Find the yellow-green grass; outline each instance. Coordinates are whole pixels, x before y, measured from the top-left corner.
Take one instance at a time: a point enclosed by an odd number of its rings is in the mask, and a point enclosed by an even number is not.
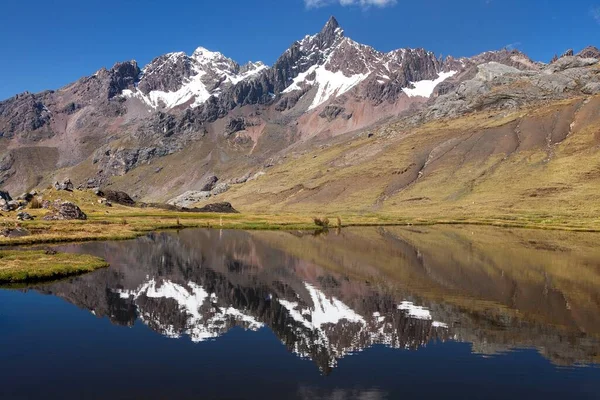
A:
[[[100,268],[109,266],[103,259],[89,255],[60,253],[51,254],[45,251],[13,250],[2,250],[0,253],[0,284],[8,284],[58,279],[66,276],[90,272]]]
[[[385,221],[420,223],[460,222],[563,229],[599,230],[600,224],[600,204],[597,193],[600,186],[600,114],[594,111],[600,106],[600,97],[594,97],[585,102],[581,99],[571,99],[509,114],[477,113],[452,120],[435,121],[424,125],[413,127],[400,123],[384,125],[373,138],[351,136],[341,143],[289,156],[286,161],[267,170],[265,175],[241,185],[236,185],[219,198],[230,202],[244,213],[268,212],[273,213],[292,212],[302,216],[320,212],[329,216],[339,214],[347,221],[367,213]],[[535,135],[552,133],[552,122],[557,114],[571,126],[567,137],[547,145]],[[403,181],[405,171],[418,167],[427,160],[418,178]],[[519,130],[519,123],[541,120],[537,127]],[[469,141],[470,136],[480,139]]]
[[[33,221],[16,221],[16,212],[6,213],[0,219],[0,228],[14,228],[18,226],[28,230],[31,234],[27,236],[12,238],[0,237],[0,246],[99,240],[116,240],[131,239],[152,231],[189,228],[243,229],[250,230],[310,230],[319,229],[314,222],[314,217],[328,216],[331,230],[337,227],[337,216],[341,219],[342,227],[355,226],[423,225],[444,224],[464,224],[583,231],[600,231],[600,222],[599,218],[553,214],[517,212],[510,214],[485,214],[461,215],[441,207],[439,212],[407,209],[405,213],[380,213],[376,212],[350,213],[327,212],[319,213],[302,212],[294,213],[276,212],[269,214],[256,214],[252,213],[228,214],[178,212],[154,208],[127,207],[118,205],[107,207],[98,203],[98,198],[90,191],[78,191],[70,192],[47,190],[42,193],[43,199],[54,200],[68,200],[78,204],[89,217],[84,221],[43,221],[43,216],[49,211],[44,209],[31,209],[27,211],[37,218]]]
[[[283,163],[268,169],[266,175],[241,185],[234,185],[228,192],[212,198],[207,202],[230,201],[241,214],[188,213],[168,211],[162,209],[101,205],[92,191],[69,192],[46,190],[41,194],[45,200],[69,200],[79,205],[88,216],[88,221],[42,221],[47,210],[28,210],[37,220],[18,223],[32,234],[19,238],[0,238],[0,245],[92,240],[129,239],[157,230],[203,227],[230,229],[318,229],[312,218],[326,216],[335,225],[340,217],[343,226],[461,224],[583,231],[600,231],[600,204],[597,193],[600,186],[600,132],[598,128],[600,118],[595,111],[600,104],[600,96],[585,103],[574,117],[571,131],[564,140],[551,148],[522,146],[518,151],[504,152],[505,142],[513,133],[513,125],[524,118],[542,118],[573,109],[582,99],[574,99],[507,115],[479,113],[453,120],[437,121],[416,128],[407,128],[401,124],[384,126],[375,138],[354,137],[317,150],[291,156]],[[471,155],[470,145],[463,151],[452,152],[462,139],[483,129],[493,130],[484,132],[490,153]],[[399,185],[404,170],[424,157],[430,160],[422,176],[405,186]],[[16,226],[16,213],[6,213],[0,220],[8,228]]]

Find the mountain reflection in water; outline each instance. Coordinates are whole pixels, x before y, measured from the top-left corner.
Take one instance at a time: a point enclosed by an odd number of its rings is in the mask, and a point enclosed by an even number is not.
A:
[[[188,337],[195,342],[217,339],[235,326],[254,331],[267,326],[293,354],[312,360],[324,374],[329,374],[341,358],[378,344],[394,348],[417,349],[433,341],[459,341],[472,343],[472,352],[487,355],[507,352],[517,348],[534,348],[556,365],[598,364],[600,351],[600,251],[596,247],[598,235],[516,230],[512,231],[478,227],[414,228],[358,228],[318,235],[296,232],[259,232],[199,230],[152,234],[133,241],[77,244],[62,246],[60,250],[98,255],[108,260],[112,267],[91,274],[39,287],[38,291],[54,294],[117,324],[131,326],[138,319],[155,331],[170,338]]]

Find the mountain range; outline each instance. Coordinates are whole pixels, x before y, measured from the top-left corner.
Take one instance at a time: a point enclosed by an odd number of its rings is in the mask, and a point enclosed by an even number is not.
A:
[[[575,188],[573,176],[557,182],[552,167],[562,170],[568,162],[562,156],[594,160],[600,88],[600,50],[590,46],[578,53],[569,51],[547,63],[534,61],[517,50],[490,51],[468,58],[440,57],[424,49],[399,49],[385,53],[349,39],[333,16],[318,34],[304,36],[286,49],[271,67],[257,61],[241,65],[221,54],[199,47],[190,55],[180,52],[161,55],[142,68],[134,61],[121,62],[59,89],[32,94],[26,92],[0,102],[0,185],[14,193],[48,185],[67,176],[80,188],[108,187],[128,191],[134,199],[188,206],[215,198],[229,200],[243,210],[268,209],[313,210],[323,206],[353,211],[394,209],[401,200],[425,205],[459,201],[461,207],[477,199],[478,188],[497,187],[509,176],[527,176],[537,183],[508,190],[510,201],[553,195]],[[585,198],[597,178],[597,162],[590,161],[582,171]],[[505,200],[493,207],[509,207]]]

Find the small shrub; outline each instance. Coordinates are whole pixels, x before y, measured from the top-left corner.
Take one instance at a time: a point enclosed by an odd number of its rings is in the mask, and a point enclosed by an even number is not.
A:
[[[342,227],[342,222],[340,217],[338,215],[337,220],[337,227],[340,228]]]
[[[316,216],[314,219],[315,226],[316,225],[323,228],[328,228],[329,225],[329,221],[327,217],[322,218],[318,218]]]
[[[122,218],[121,223],[123,225],[127,225],[127,220],[124,218]]]

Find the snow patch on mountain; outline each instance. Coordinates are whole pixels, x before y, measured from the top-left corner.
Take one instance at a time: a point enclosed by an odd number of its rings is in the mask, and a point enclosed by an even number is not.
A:
[[[349,77],[345,76],[341,71],[331,72],[323,67],[317,69],[317,72],[315,82],[318,86],[317,93],[312,103],[307,110],[311,110],[326,102],[328,100],[333,96],[338,97],[350,90],[368,77],[369,73],[353,75]]]
[[[436,86],[457,73],[457,71],[450,71],[448,72],[443,72],[439,73],[438,78],[434,80],[424,80],[416,82],[411,82],[413,88],[403,88],[404,93],[411,97],[422,97],[429,98],[433,93]]]
[[[431,320],[432,318],[430,311],[424,307],[420,306],[417,306],[413,303],[409,301],[405,301],[398,305],[398,309],[401,310],[406,311],[409,316],[416,319],[427,320]]]
[[[140,91],[123,90],[122,96],[132,98],[130,97],[138,98],[151,107],[155,109],[162,107],[171,108],[184,104],[193,99],[192,108],[204,103],[212,94],[208,90],[201,78],[207,74],[203,71],[197,71],[196,75],[188,79],[179,90],[172,92],[167,92],[155,90],[146,95]]]
[[[173,326],[162,323],[151,314],[138,307],[140,319],[147,324],[151,324],[161,327],[161,333],[168,337],[177,338],[184,333],[188,335],[192,341],[199,342],[219,337],[229,329],[227,322],[232,321],[243,325],[245,329],[256,330],[264,326],[253,317],[233,307],[219,307],[217,303],[218,299],[214,293],[210,294],[202,287],[192,282],[188,282],[186,287],[167,280],[158,283],[153,278],[134,291],[120,290],[115,291],[123,298],[128,299],[133,297],[134,301],[143,295],[149,298],[175,300],[181,313],[187,316],[186,327],[183,332],[177,331]]]
[[[287,88],[282,93],[287,93],[302,89],[302,85],[317,85],[317,92],[313,101],[307,110],[311,110],[326,102],[331,98],[340,96],[354,87],[367,78],[369,74],[358,74],[347,77],[343,72],[339,71],[333,72],[326,69],[325,66],[311,66],[306,72],[299,74]],[[315,74],[313,79],[307,79],[311,74]]]
[[[352,322],[365,323],[365,319],[335,297],[327,297],[326,294],[307,283],[304,284],[309,293],[313,306],[308,308],[298,309],[298,303],[279,299],[279,303],[287,309],[293,319],[299,322],[310,330],[320,329],[324,324],[335,324],[342,320],[346,320]],[[310,315],[310,320],[306,318]]]

